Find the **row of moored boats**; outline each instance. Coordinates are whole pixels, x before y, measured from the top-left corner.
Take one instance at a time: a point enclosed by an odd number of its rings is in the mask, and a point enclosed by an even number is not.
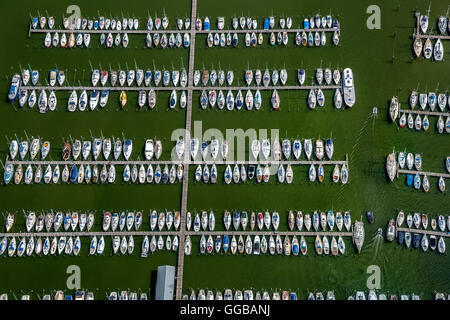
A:
[[[82,31],[75,34],[73,32],[66,35],[66,33],[59,33],[57,32],[53,33],[47,32],[44,39],[44,48],[57,47],[72,49],[78,47],[88,48],[91,42],[91,34]],[[158,47],[163,48],[188,48],[190,45],[190,33],[171,33],[169,34],[165,33],[161,34],[157,33],[152,34],[147,32],[146,39],[146,46],[149,48],[154,48]],[[129,44],[129,37],[127,32],[117,32],[114,36],[112,32],[100,34],[99,43],[102,46],[109,48],[122,46],[123,48],[127,48]]]
[[[116,179],[116,165],[112,164],[103,164],[103,166],[95,164],[72,164],[71,166],[65,165],[61,167],[57,164],[37,165],[29,164],[25,166],[21,164],[14,165],[9,163],[5,166],[4,173],[4,183],[7,184],[13,179],[14,184],[33,184],[38,184],[43,183],[47,184],[68,183],[84,184],[109,183],[114,183]],[[162,165],[158,164],[154,168],[152,164],[148,165],[124,165],[123,176],[123,182],[145,184],[153,183],[157,184],[161,183],[165,184],[168,183],[172,184],[183,180],[183,164]]]
[[[401,111],[399,102],[397,97],[392,97],[389,108],[389,114],[392,121],[394,123],[398,117],[399,121],[399,126],[403,128],[404,127],[418,131],[422,130],[426,131],[429,129],[430,123],[427,113],[426,115],[417,114],[414,118],[413,113]],[[422,110],[425,110],[428,104],[430,111],[434,111],[436,104],[436,93],[422,94],[418,95],[414,90],[410,97],[410,104],[413,110],[419,99],[419,104]],[[450,117],[448,116],[438,115],[438,118],[436,122],[436,130],[439,134],[444,132],[450,133]],[[447,104],[447,96],[444,94],[439,94],[437,100],[437,104],[442,112],[444,112]]]
[[[214,240],[210,234],[207,238],[203,234],[200,239],[200,254],[225,253],[226,255],[229,251],[233,255],[240,254],[253,255],[268,254],[273,255],[298,256],[301,252],[301,255],[306,255],[308,251],[308,246],[304,236],[302,235],[299,240],[295,235],[291,237],[286,235],[283,241],[280,235],[266,237],[257,235],[253,236],[247,235],[245,239],[242,235],[237,236],[217,235]],[[317,235],[314,242],[315,250],[318,255],[327,255],[336,256],[345,254],[345,243],[342,237],[331,236],[330,239],[326,236],[321,237]]]
[[[433,234],[429,235],[407,231],[396,231],[396,228],[401,228],[406,219],[407,228],[412,229],[413,225],[417,229],[427,230],[429,222],[429,217],[425,214],[421,214],[417,213],[405,215],[403,211],[400,211],[397,216],[396,222],[393,218],[389,221],[386,233],[386,239],[391,242],[396,236],[399,244],[405,244],[406,247],[421,248],[425,253],[429,248],[432,252],[437,250],[438,253],[445,254],[446,248],[445,237]],[[450,217],[447,217],[447,227],[445,216],[441,215],[436,219],[432,218],[430,223],[431,227],[431,230],[436,231],[446,232],[446,226],[449,231],[450,229]]]
[[[304,18],[303,23],[303,27],[305,30],[314,29],[334,29],[338,30],[340,26],[337,19],[333,19],[331,15],[323,16],[317,14],[310,18]],[[276,19],[273,15],[265,18],[263,22],[263,30],[280,29],[291,29],[293,25],[293,21],[291,17],[283,17],[278,19],[278,24],[276,23]],[[257,18],[241,16],[242,17],[233,17],[231,21],[231,26],[234,31],[239,29],[243,30],[258,30],[258,22]],[[202,20],[201,18],[197,18],[195,22],[196,31],[207,31],[211,30],[210,18],[206,17]],[[216,24],[217,30],[224,30],[225,26],[225,17],[217,17]]]
[[[403,169],[419,171],[415,175],[411,174],[407,174],[406,179],[406,184],[409,186],[414,185],[414,188],[418,190],[423,188],[424,192],[428,192],[430,189],[430,182],[428,176],[425,174],[418,174],[422,169],[422,159],[421,154],[417,153],[416,154],[404,152],[399,152],[397,159],[394,153],[389,154],[386,161],[386,170],[390,181],[393,181],[397,174],[397,169]],[[440,176],[438,180],[438,187],[439,191],[444,192],[446,186],[444,177]],[[450,157],[445,158],[445,165],[448,172],[450,173]],[[423,175],[423,178],[420,176]]]
[[[325,46],[327,43],[327,36],[325,31],[319,32],[307,32],[304,31],[295,33],[294,42],[295,46],[314,47]],[[239,47],[239,37],[237,33],[229,33],[209,32],[206,38],[207,47]],[[268,43],[272,46],[278,45],[279,46],[286,46],[289,42],[288,31],[279,32],[271,32],[268,37]],[[244,43],[245,47],[255,47],[263,44],[264,40],[263,32],[258,33],[254,32],[246,32],[244,38]],[[332,39],[334,45],[336,46],[339,44],[340,36],[340,32],[336,30],[333,34]],[[151,48],[152,44],[151,37],[147,37],[147,46]]]
[[[190,295],[184,294],[182,297],[183,300],[296,300],[298,299],[296,291],[288,290],[274,291],[270,292],[265,290],[253,292],[253,290],[236,290],[226,289],[223,292],[218,290],[215,292],[212,290],[199,289],[197,293],[192,289]],[[347,300],[388,300],[387,295],[388,294],[382,293],[377,294],[374,290],[370,290],[367,294],[363,291],[358,291],[353,295],[348,296]],[[325,293],[318,291],[308,293],[306,300],[337,300],[333,291],[328,291]],[[400,300],[420,300],[419,296],[415,294],[401,294],[400,296]],[[435,300],[445,300],[445,295],[442,293],[435,293]],[[398,300],[399,298],[396,294],[389,295],[389,300]],[[448,298],[450,301],[450,294]]]
[[[351,218],[349,210],[343,213],[339,211],[335,213],[331,210],[324,212],[315,211],[311,214],[308,213],[304,215],[302,211],[296,211],[290,210],[287,215],[287,226],[290,231],[332,231],[336,227],[338,231],[351,231]],[[246,231],[248,226],[250,231],[278,230],[280,223],[280,214],[276,211],[272,212],[266,211],[254,211],[250,212],[233,210],[233,212],[226,210],[223,216],[223,225],[226,231],[231,230],[240,231],[238,230]],[[215,231],[216,218],[213,211],[208,212],[203,210],[199,213],[191,214],[191,212],[187,212],[186,221],[186,228],[189,232],[192,226],[192,231],[196,232],[207,231]],[[158,227],[161,231],[164,226],[164,214],[161,212],[158,221]],[[156,220],[156,211],[155,216],[151,218]]]
[[[438,38],[433,46],[431,38],[427,38],[423,44],[421,37],[415,37],[413,47],[416,57],[420,57],[423,52],[424,58],[429,59],[433,58],[437,61],[442,61],[444,56],[444,49],[440,38]],[[450,32],[450,20],[445,16],[440,16],[437,22],[437,25],[440,35],[444,35],[448,32]],[[419,18],[419,24],[417,27],[417,31],[424,35],[428,33],[429,27],[429,17],[426,15],[421,15]],[[429,29],[432,30],[432,28]]]

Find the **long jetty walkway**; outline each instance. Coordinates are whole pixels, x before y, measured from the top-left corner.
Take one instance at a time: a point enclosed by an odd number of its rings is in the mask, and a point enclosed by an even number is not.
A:
[[[400,109],[399,112],[400,113],[414,114],[431,116],[440,117],[438,116],[446,117],[450,117],[450,113],[448,112],[429,111],[422,110],[406,109]],[[438,108],[437,106],[436,108]]]
[[[61,160],[57,161],[51,160],[46,161],[38,160],[12,160],[6,159],[5,164],[20,165],[18,164],[27,165],[82,165],[80,164],[87,165],[155,165],[159,164],[161,165],[182,164],[187,167],[189,165],[210,165],[214,164],[219,165],[232,165],[236,164],[241,165],[269,165],[273,164],[286,165],[324,165],[348,165],[348,158],[346,155],[346,160],[341,161],[337,160],[325,160],[321,161],[317,160],[283,160],[279,161],[275,160],[245,161],[225,161],[221,160],[215,161],[211,160],[201,161],[192,161],[188,159],[180,160],[173,160],[165,161],[153,160],[149,161],[145,160],[128,161],[122,160],[114,161],[116,160],[71,160],[65,161]]]
[[[7,237],[53,237],[70,236],[91,237],[95,236],[99,237],[128,236],[179,236],[179,249],[178,258],[184,255],[184,245],[181,244],[181,237],[190,236],[222,236],[226,235],[231,236],[235,235],[250,236],[278,236],[299,236],[312,237],[318,236],[353,237],[353,233],[344,231],[272,231],[268,230],[254,231],[241,231],[237,230],[221,231],[183,231],[180,223],[180,227],[179,231],[107,231],[72,231],[44,232],[18,232],[0,233],[0,238]]]
[[[434,230],[417,229],[407,228],[396,228],[397,233],[399,231],[414,233],[430,235],[434,235],[438,237],[446,237],[450,238],[450,232],[442,232]]]
[[[39,85],[33,86],[21,86],[22,89],[29,90],[65,91],[84,91],[82,90],[91,91],[95,90],[99,91],[103,90],[110,91],[148,91],[152,90],[157,91],[186,91],[190,92],[195,91],[223,90],[225,91],[232,90],[230,91],[245,90],[258,90],[262,91],[273,90],[309,90],[313,89],[330,90],[334,90],[342,87],[339,85],[328,85],[294,86],[290,85],[282,86],[284,85],[268,86],[224,86],[194,86],[191,84],[185,87],[179,86],[176,87],[172,86],[154,86],[156,87],[148,86],[119,86],[115,87],[111,86],[57,86],[48,86],[50,85],[43,86]],[[189,73],[188,78],[192,80],[193,74]]]
[[[184,251],[185,241],[187,204],[189,179],[189,161],[190,153],[189,155],[190,146],[189,141],[191,140],[190,135],[191,130],[192,114],[193,77],[195,62],[195,37],[196,33],[194,21],[197,14],[197,0],[192,0],[191,25],[191,43],[189,49],[188,74],[188,93],[186,111],[185,136],[185,148],[184,157],[185,163],[184,167],[181,200],[181,217],[179,242],[180,250],[178,251],[175,298],[180,301],[182,297],[184,261]]]
[[[409,174],[413,175],[417,174],[421,175],[425,175],[429,177],[437,177],[450,178],[450,174],[446,173],[442,173],[428,172],[424,171],[410,170],[398,169],[397,172],[399,174]]]
[[[138,34],[142,35],[151,34],[159,34],[182,33],[180,34],[190,33],[191,37],[191,42],[190,46],[193,46],[192,41],[192,36],[196,34],[221,33],[235,33],[239,34],[250,33],[261,33],[266,34],[284,32],[290,33],[315,32],[340,32],[340,27],[334,28],[314,28],[306,29],[302,28],[280,29],[281,28],[273,29],[223,29],[197,30],[195,27],[195,19],[191,21],[191,30],[182,29],[168,30],[161,29],[157,30],[155,29],[151,30],[143,29],[133,30],[129,29],[125,30],[99,29],[82,29],[78,30],[74,29],[51,29],[47,28],[43,29],[33,29],[30,22],[28,33],[28,37],[31,37],[31,34],[61,33],[71,33],[94,34],[105,34],[109,33],[114,34]]]

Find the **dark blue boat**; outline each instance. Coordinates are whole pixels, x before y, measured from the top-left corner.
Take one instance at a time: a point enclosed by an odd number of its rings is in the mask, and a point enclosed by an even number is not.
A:
[[[268,30],[269,28],[269,20],[267,17],[264,21],[264,27],[263,25],[264,29],[264,30]]]
[[[228,235],[225,235],[223,238],[223,242],[222,240],[223,246],[223,250],[226,252],[228,250],[229,244],[229,239]]]
[[[415,234],[417,233],[413,234],[413,246],[414,248],[418,248],[420,244],[420,234]]]
[[[411,186],[413,183],[413,175],[409,174],[408,174],[406,178],[406,182],[408,186]]]
[[[339,23],[337,19],[335,19],[334,18],[332,27],[335,29],[337,29],[339,25]]]
[[[167,183],[168,179],[168,174],[165,169],[164,171],[163,169],[163,172],[161,178],[161,179],[163,183]]]
[[[70,181],[73,183],[75,183],[77,178],[77,169],[76,165],[73,165],[71,170],[70,173]]]
[[[399,231],[398,234],[398,242],[399,244],[403,244],[404,240],[404,233],[403,231]]]
[[[367,219],[370,224],[372,224],[374,221],[374,215],[373,211],[370,210],[366,212]]]

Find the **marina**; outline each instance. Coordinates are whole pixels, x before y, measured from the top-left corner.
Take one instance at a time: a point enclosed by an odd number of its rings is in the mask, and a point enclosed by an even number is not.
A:
[[[15,252],[9,258],[7,246],[3,253],[2,272],[15,276],[0,280],[0,299],[133,300],[155,300],[156,270],[162,266],[174,267],[173,299],[218,300],[393,300],[448,299],[450,283],[443,271],[448,264],[448,253],[432,249],[432,236],[447,242],[449,231],[431,228],[431,212],[448,216],[446,183],[450,177],[442,162],[448,155],[445,134],[434,135],[435,121],[442,117],[444,134],[450,116],[448,104],[443,108],[437,103],[443,93],[448,101],[445,55],[443,51],[450,33],[437,30],[446,16],[447,4],[434,2],[426,34],[419,30],[421,21],[413,12],[427,10],[420,2],[378,4],[383,15],[378,29],[376,16],[366,13],[367,4],[282,2],[275,6],[265,1],[215,3],[167,1],[144,5],[138,2],[81,4],[80,27],[64,26],[68,4],[44,1],[26,8],[5,2],[11,32],[6,35],[7,46],[1,64],[5,96],[0,108],[3,183],[1,213],[15,215],[12,226],[1,224],[0,241],[15,239]],[[29,228],[28,214],[32,210],[37,214],[75,213],[96,216],[90,231],[76,223],[47,230],[45,224]],[[428,228],[395,227],[393,244],[386,240],[392,229],[390,215],[399,207],[429,215]],[[406,232],[428,237],[429,249],[408,250],[396,243]],[[411,62],[411,34],[422,41],[421,60],[425,46],[433,63]],[[421,135],[398,129],[401,116],[419,118]],[[373,291],[366,288],[371,264],[379,267],[382,275],[381,288]],[[46,238],[57,241],[55,254],[32,253],[30,248]],[[66,289],[70,264],[81,268],[81,289]],[[413,88],[428,96],[426,107],[409,108],[407,98]],[[168,173],[174,168],[173,183],[148,182],[158,168]],[[399,95],[396,120],[385,114],[387,97]],[[132,29],[102,27],[103,22],[126,19],[133,22]],[[165,223],[152,227],[149,207],[164,215]],[[106,213],[125,215],[125,222],[104,223]],[[143,213],[140,227],[127,223],[129,214]],[[162,142],[160,158],[150,152],[150,140]],[[167,26],[149,28],[149,18],[167,21]],[[350,228],[337,224],[338,214],[351,218]],[[106,170],[105,181],[92,180],[94,170]],[[404,151],[405,165],[400,165],[399,151],[387,159],[393,147]],[[312,26],[316,18],[328,21],[330,16],[331,27]],[[230,226],[222,221],[227,210],[232,214]],[[412,167],[406,165],[408,153],[413,154]],[[154,72],[160,71],[159,85],[154,83]],[[420,177],[420,192],[411,187]],[[70,180],[61,182],[64,169]],[[427,105],[434,92],[435,105]],[[125,142],[134,145],[124,153]],[[91,145],[83,152],[84,142]]]

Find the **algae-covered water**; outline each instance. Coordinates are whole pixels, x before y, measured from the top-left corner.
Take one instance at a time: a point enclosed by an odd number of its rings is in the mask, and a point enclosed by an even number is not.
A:
[[[339,1],[301,2],[280,0],[275,8],[270,1],[198,1],[197,12],[200,17],[208,16],[213,24],[216,16],[225,16],[228,23],[234,15],[247,15],[258,18],[260,24],[266,16],[292,16],[294,28],[305,18],[319,13],[337,16],[342,27],[339,47],[297,48],[290,43],[287,47],[271,47],[266,43],[256,48],[244,48],[240,39],[240,48],[206,48],[206,35],[197,35],[195,68],[233,69],[236,81],[243,83],[244,69],[287,68],[289,76],[288,83],[294,84],[297,68],[306,68],[308,84],[317,67],[352,68],[355,80],[357,103],[352,109],[336,110],[332,107],[332,91],[325,92],[325,107],[310,112],[306,106],[307,91],[280,91],[281,111],[273,112],[269,106],[269,94],[263,93],[263,108],[259,112],[202,110],[198,104],[199,92],[194,92],[192,121],[201,121],[202,129],[279,129],[280,138],[334,138],[335,159],[343,161],[348,154],[350,179],[347,185],[333,185],[329,178],[322,184],[307,182],[307,167],[294,168],[294,184],[283,185],[273,182],[260,186],[252,182],[236,185],[194,183],[192,167],[188,197],[188,210],[214,209],[218,220],[225,209],[278,210],[284,223],[288,210],[350,210],[353,220],[363,218],[365,222],[366,240],[361,254],[357,254],[348,240],[346,255],[337,258],[316,256],[312,251],[312,239],[308,239],[309,253],[306,257],[197,255],[198,238],[194,239],[193,256],[185,257],[183,286],[186,293],[192,288],[222,289],[226,288],[285,289],[297,290],[300,299],[312,290],[335,290],[337,298],[345,298],[356,290],[366,290],[367,268],[374,264],[381,268],[381,292],[416,294],[429,299],[435,291],[450,292],[449,255],[410,249],[374,238],[377,228],[384,228],[399,208],[409,212],[425,212],[434,217],[440,214],[448,215],[448,192],[439,193],[435,178],[430,179],[432,190],[427,194],[407,187],[402,176],[393,183],[388,183],[384,167],[387,154],[394,149],[422,154],[423,166],[426,171],[444,172],[444,159],[450,152],[447,134],[436,134],[434,118],[427,133],[398,128],[387,119],[388,100],[395,94],[406,108],[410,89],[445,91],[449,85],[447,53],[441,63],[411,59],[412,34],[415,21],[414,10],[426,11],[428,4],[422,1]],[[43,84],[51,68],[65,69],[69,84],[89,84],[91,68],[171,68],[188,67],[188,49],[145,49],[145,36],[130,36],[129,48],[104,49],[98,45],[98,36],[92,36],[90,49],[43,48],[43,34],[27,37],[30,15],[42,14],[55,15],[58,25],[69,4],[79,5],[83,16],[136,16],[142,25],[149,14],[161,16],[165,12],[173,24],[174,18],[190,16],[191,1],[64,1],[56,2],[46,0],[37,2],[26,1],[0,3],[4,16],[1,20],[3,44],[1,50],[0,154],[3,162],[8,151],[7,138],[39,136],[52,144],[51,158],[59,160],[62,141],[71,137],[122,136],[134,139],[133,159],[142,158],[141,148],[146,138],[157,138],[163,141],[163,159],[170,159],[171,132],[185,126],[185,110],[168,110],[168,93],[159,93],[156,110],[137,110],[135,94],[130,94],[126,111],[119,110],[116,93],[112,93],[107,107],[102,111],[69,113],[64,108],[69,94],[58,92],[58,111],[43,115],[7,102],[8,85],[13,74],[28,66],[40,70]],[[176,253],[159,252],[144,259],[139,257],[140,238],[133,256],[117,256],[87,257],[87,238],[81,257],[51,257],[1,258],[0,291],[20,294],[27,292],[39,293],[66,288],[66,270],[69,265],[78,265],[81,270],[81,288],[95,290],[96,297],[104,297],[105,292],[115,289],[148,290],[157,266],[165,264],[176,265]],[[96,211],[98,228],[103,210],[144,210],[147,230],[149,209],[180,209],[181,185],[130,185],[119,182],[113,185],[10,185],[0,187],[0,212],[16,212],[15,232],[25,229],[22,210],[63,210]],[[368,30],[366,8],[375,3],[381,8],[381,30]],[[430,24],[436,33],[436,19],[447,12],[446,1],[432,1]],[[375,222],[370,226],[363,216],[368,208],[375,212]],[[378,116],[371,115],[373,106],[378,107]],[[105,251],[110,252],[110,240]]]

